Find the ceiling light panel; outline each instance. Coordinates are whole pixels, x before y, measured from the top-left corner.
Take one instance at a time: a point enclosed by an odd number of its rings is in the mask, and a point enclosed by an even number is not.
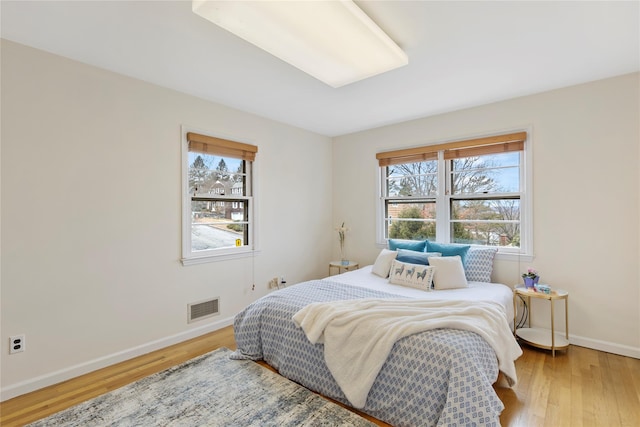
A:
[[[311,0],[295,1],[217,1],[193,0],[192,9],[195,13],[331,86],[337,88],[406,65],[408,61],[407,55],[352,1],[315,1]]]

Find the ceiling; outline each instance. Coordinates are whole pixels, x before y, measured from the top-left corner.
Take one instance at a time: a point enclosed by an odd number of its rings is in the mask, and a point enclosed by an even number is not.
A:
[[[1,37],[86,63],[328,136],[335,136],[632,72],[640,70],[640,9],[638,1],[536,1],[532,2],[516,1],[355,1],[409,56],[409,65],[341,88],[332,88],[192,13],[190,1],[4,1],[0,3]]]

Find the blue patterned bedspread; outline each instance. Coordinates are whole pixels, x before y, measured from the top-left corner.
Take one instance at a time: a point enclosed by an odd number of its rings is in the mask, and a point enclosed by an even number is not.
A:
[[[504,407],[492,386],[498,376],[498,365],[496,355],[488,343],[475,333],[450,329],[437,329],[409,336],[397,341],[371,389],[363,411],[394,426],[499,426],[499,416]],[[302,330],[295,325],[291,317],[305,306],[313,302],[383,297],[404,298],[400,296],[324,280],[314,280],[276,291],[254,302],[235,317],[234,328],[237,350],[231,358],[239,359],[264,360],[282,375],[310,389],[348,405],[347,400],[325,364],[322,344],[311,344]]]

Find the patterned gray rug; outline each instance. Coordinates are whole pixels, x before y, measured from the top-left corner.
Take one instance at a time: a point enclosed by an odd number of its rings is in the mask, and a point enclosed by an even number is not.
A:
[[[222,348],[138,381],[33,423],[29,426],[189,426],[291,426],[339,426],[370,427],[374,424],[251,361],[230,360],[231,349]]]

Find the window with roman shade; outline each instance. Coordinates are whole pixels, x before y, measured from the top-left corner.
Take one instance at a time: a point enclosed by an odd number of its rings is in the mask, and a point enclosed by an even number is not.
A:
[[[183,264],[205,262],[210,260],[240,256],[251,252],[255,246],[253,169],[258,147],[254,145],[194,132],[184,132],[183,145]]]
[[[380,195],[378,222],[378,241],[383,244],[389,239],[429,240],[446,243],[461,243],[498,247],[502,253],[530,253],[530,225],[527,221],[530,193],[526,186],[531,157],[527,155],[528,133],[522,131],[377,153],[377,158],[380,171]]]

